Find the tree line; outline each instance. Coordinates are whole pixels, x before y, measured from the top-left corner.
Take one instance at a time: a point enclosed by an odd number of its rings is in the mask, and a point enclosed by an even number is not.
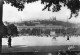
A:
[[[36,28],[30,29],[31,28],[26,29],[24,28],[21,30],[19,32],[17,26],[13,25],[15,24],[10,24],[4,27],[6,28],[4,30],[5,32],[3,37],[14,36],[19,36],[19,34],[22,35],[27,35],[25,34],[31,35],[35,35],[33,36],[39,35],[37,36],[42,35],[50,35],[52,33],[50,32],[55,32],[57,36],[58,35],[60,34],[64,35],[69,34],[70,35],[74,35],[77,30],[76,28],[72,28],[64,29],[46,29]]]
[[[55,32],[57,34],[55,35],[60,35],[60,34],[64,35],[68,34],[69,35],[74,35],[77,30],[76,28],[72,28],[64,29],[51,29],[53,30],[49,29],[43,29],[45,30],[38,28],[35,28],[31,29],[23,29],[19,31],[19,34],[24,35],[28,34],[29,35],[50,35],[51,32]]]

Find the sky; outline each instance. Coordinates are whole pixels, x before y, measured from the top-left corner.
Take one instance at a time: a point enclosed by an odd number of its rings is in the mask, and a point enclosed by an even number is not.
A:
[[[39,0],[38,2],[31,3],[29,4],[25,4],[25,7],[23,11],[18,11],[18,9],[14,7],[13,7],[9,4],[4,4],[3,7],[3,21],[14,22],[19,22],[29,20],[43,19],[49,19],[55,17],[56,17],[57,20],[66,21],[67,21],[67,17],[68,19],[70,17],[70,13],[71,13],[69,9],[66,8],[68,7],[62,7],[60,11],[58,12],[47,11],[47,9],[43,11],[42,10],[44,7],[45,6],[41,4]],[[69,19],[68,21],[74,23],[80,23],[80,14],[77,18],[73,17],[71,18],[73,19]]]

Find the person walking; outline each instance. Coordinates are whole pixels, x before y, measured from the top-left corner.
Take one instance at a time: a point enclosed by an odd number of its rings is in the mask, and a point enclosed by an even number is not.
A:
[[[11,40],[12,40],[10,35],[8,38],[8,47],[11,47]]]
[[[67,36],[67,40],[65,41],[70,41],[70,38],[69,40],[70,36],[68,34]]]
[[[69,40],[69,34],[67,37],[67,40]]]

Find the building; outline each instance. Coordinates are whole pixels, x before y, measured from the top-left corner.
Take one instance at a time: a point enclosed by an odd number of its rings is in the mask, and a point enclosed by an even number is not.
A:
[[[47,29],[51,29],[49,30],[56,29],[63,29],[64,27],[63,26],[53,25],[54,26],[50,25],[36,25],[34,26],[17,26],[18,31],[19,30],[26,29],[31,29],[35,28],[44,29],[42,30]]]

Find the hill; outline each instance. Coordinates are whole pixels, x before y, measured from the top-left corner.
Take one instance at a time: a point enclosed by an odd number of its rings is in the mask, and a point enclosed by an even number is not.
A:
[[[53,21],[55,20],[32,20],[28,21],[24,21],[15,23],[12,23],[18,26],[29,26],[42,25],[56,25],[68,27],[72,27],[76,25],[75,24],[68,22],[61,21],[57,20]],[[9,24],[11,22],[5,22]]]
[[[44,25],[55,25],[64,26],[71,27],[76,25],[74,24],[69,22],[59,21],[58,20],[56,21],[45,20],[41,20],[37,21],[38,20],[34,21],[24,21],[20,23],[17,23],[18,26],[24,26],[22,25],[29,26],[33,26],[41,24]]]

